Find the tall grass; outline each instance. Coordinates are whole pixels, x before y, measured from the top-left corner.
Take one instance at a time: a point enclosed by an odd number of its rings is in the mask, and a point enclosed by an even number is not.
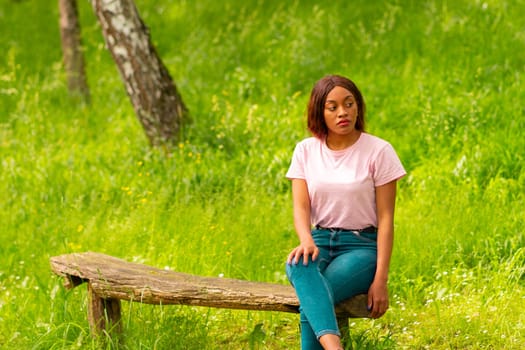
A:
[[[88,3],[78,2],[93,105],[84,105],[68,97],[61,65],[57,7],[55,1],[1,1],[0,8],[0,136],[0,224],[0,347],[8,349],[96,349],[102,345],[90,337],[86,316],[86,291],[82,287],[66,292],[49,268],[48,257],[65,253],[90,250],[184,272],[286,283],[282,261],[296,241],[292,223],[289,184],[284,178],[295,143],[306,136],[304,112],[311,85],[324,74],[335,73],[351,76],[361,88],[367,102],[368,131],[392,142],[410,175],[400,182],[396,214],[396,240],[390,278],[391,310],[380,320],[351,320],[350,349],[520,349],[525,342],[524,287],[525,252],[524,223],[524,114],[525,22],[524,1],[382,1],[378,2],[256,1],[135,1],[155,43],[191,111],[193,124],[186,128],[180,144],[169,153],[150,148],[133,111]],[[299,347],[298,315],[171,306],[124,304],[125,349],[286,349]],[[117,348],[116,340],[108,337],[105,348]]]

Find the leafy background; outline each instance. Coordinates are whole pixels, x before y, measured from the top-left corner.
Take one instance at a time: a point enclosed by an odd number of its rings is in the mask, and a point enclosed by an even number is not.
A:
[[[194,120],[175,149],[167,152],[149,147],[104,42],[90,3],[78,2],[92,102],[89,106],[68,96],[61,59],[56,1],[0,0],[0,176],[0,346],[7,349],[94,349],[103,346],[88,335],[85,287],[66,292],[49,268],[49,256],[91,250],[161,267],[203,275],[233,277],[287,284],[282,261],[297,241],[292,226],[289,184],[284,178],[295,143],[307,136],[304,114],[309,93],[315,81],[326,74],[343,74],[355,80],[367,101],[368,131],[393,143],[409,174],[400,184],[396,212],[396,239],[390,277],[391,310],[380,320],[352,320],[348,349],[520,349],[525,342],[524,289],[524,122],[525,14],[523,1],[440,0],[418,1],[233,1],[136,0],[136,4],[158,50],[180,90]],[[298,315],[171,306],[166,308],[124,303],[125,349],[286,349],[299,347]],[[110,336],[103,347],[118,347]]]

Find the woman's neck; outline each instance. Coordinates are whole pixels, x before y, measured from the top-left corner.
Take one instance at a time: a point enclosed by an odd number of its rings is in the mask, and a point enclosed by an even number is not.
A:
[[[351,146],[356,143],[359,138],[361,134],[361,131],[356,130],[349,134],[344,135],[330,134],[327,136],[325,141],[328,148],[332,150],[342,150],[347,148]]]

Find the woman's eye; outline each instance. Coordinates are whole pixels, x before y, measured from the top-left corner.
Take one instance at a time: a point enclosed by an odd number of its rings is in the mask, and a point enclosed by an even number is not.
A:
[[[349,108],[353,106],[353,103],[352,102],[348,102],[347,104],[346,102],[346,106]]]
[[[328,109],[328,110],[333,112],[334,111],[336,110],[336,107],[332,106],[326,108]]]

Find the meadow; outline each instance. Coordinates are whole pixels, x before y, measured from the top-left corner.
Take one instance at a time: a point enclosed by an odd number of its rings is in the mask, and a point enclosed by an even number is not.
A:
[[[68,95],[61,57],[57,2],[46,0],[0,0],[0,306],[0,349],[299,349],[298,315],[267,312],[221,310],[183,306],[156,307],[123,303],[124,343],[119,345],[109,335],[103,342],[90,337],[86,314],[86,291],[83,286],[67,292],[49,267],[49,257],[72,252],[95,251],[176,271],[287,284],[283,263],[289,250],[297,244],[292,220],[290,187],[285,175],[295,144],[306,136],[305,107],[313,82],[327,74],[343,74],[355,80],[367,102],[367,131],[392,142],[409,174],[399,182],[396,209],[396,236],[389,283],[391,307],[385,316],[378,320],[352,319],[347,349],[523,349],[525,342],[525,136],[525,0],[384,0],[378,1],[136,0],[137,7],[194,120],[185,129],[175,148],[168,150],[151,148],[133,110],[88,1],[78,1],[92,102],[88,105]]]

